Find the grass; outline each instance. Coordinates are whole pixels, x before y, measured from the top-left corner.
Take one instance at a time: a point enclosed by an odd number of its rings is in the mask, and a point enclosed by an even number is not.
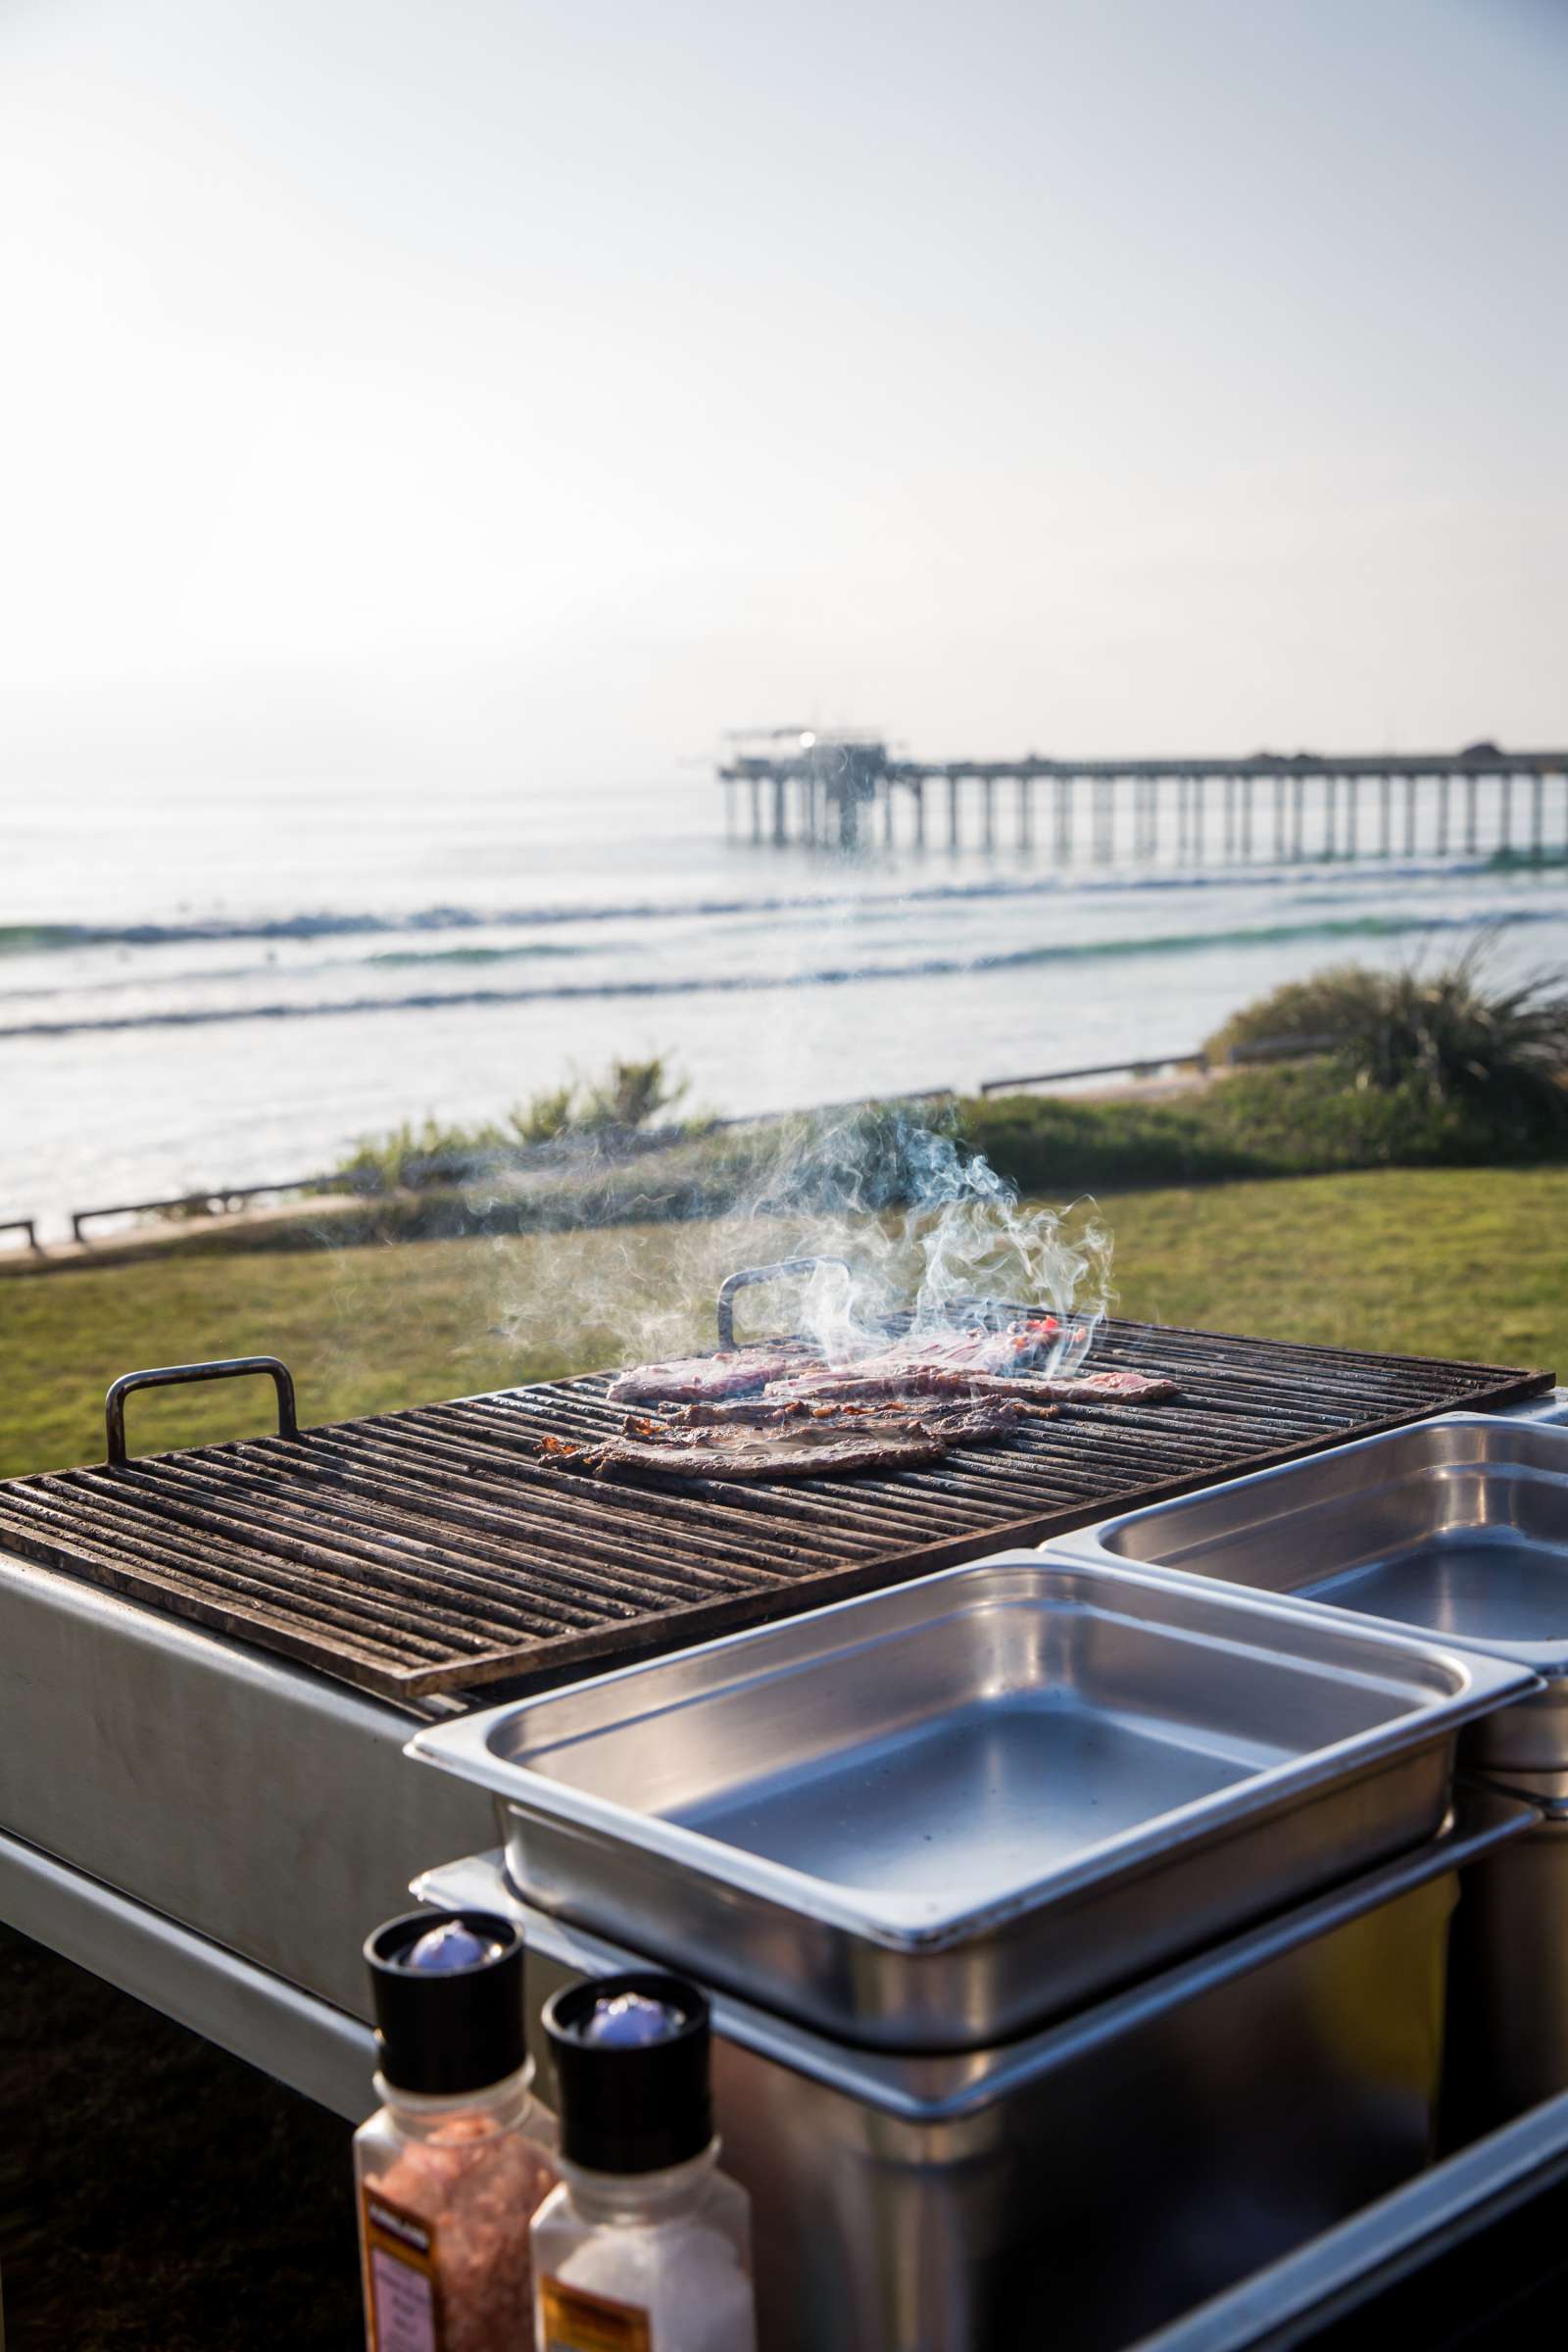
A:
[[[361,1414],[712,1342],[711,1300],[721,1274],[734,1264],[788,1254],[806,1236],[784,1221],[715,1220],[280,1253],[180,1254],[11,1276],[0,1282],[0,1333],[7,1375],[0,1396],[0,1475],[102,1457],[102,1392],[119,1372],[146,1365],[259,1352],[279,1353],[295,1372],[305,1422]],[[1568,1218],[1568,1168],[1399,1170],[1103,1195],[1102,1205],[1115,1234],[1120,1312],[1138,1317],[1336,1345],[1568,1367],[1568,1260],[1548,1243]],[[133,1451],[254,1433],[271,1399],[254,1383],[133,1396],[127,1416]]]

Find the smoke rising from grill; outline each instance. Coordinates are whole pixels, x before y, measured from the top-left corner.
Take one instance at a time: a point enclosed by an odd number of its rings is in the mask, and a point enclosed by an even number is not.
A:
[[[848,1266],[824,1265],[809,1278],[798,1316],[800,1328],[831,1362],[845,1361],[880,1343],[886,1317],[911,1310],[915,1332],[951,1327],[980,1302],[1006,1301],[1052,1311],[1063,1328],[1044,1369],[1069,1373],[1082,1363],[1111,1300],[1112,1239],[1089,1200],[1059,1211],[1022,1205],[1015,1187],[954,1137],[895,1106],[856,1113],[826,1130],[810,1129],[780,1155],[749,1209],[754,1217],[805,1218],[810,1253],[846,1259]]]
[[[513,1236],[495,1233],[488,1253],[488,1333],[513,1339],[530,1373],[655,1360],[715,1346],[714,1299],[721,1279],[736,1268],[802,1256],[841,1259],[808,1279],[739,1295],[737,1336],[802,1331],[830,1362],[845,1362],[884,1343],[886,1317],[912,1313],[917,1331],[963,1324],[973,1301],[1005,1301],[1053,1313],[1063,1327],[1045,1370],[1070,1372],[1081,1364],[1111,1299],[1111,1240],[1091,1200],[1056,1209],[1022,1204],[1013,1186],[923,1107],[880,1105],[716,1132],[629,1152],[612,1138],[575,1133],[552,1152],[552,1197],[535,1194],[541,1246],[518,1251]],[[515,1232],[519,1194],[500,1178],[489,1208]]]

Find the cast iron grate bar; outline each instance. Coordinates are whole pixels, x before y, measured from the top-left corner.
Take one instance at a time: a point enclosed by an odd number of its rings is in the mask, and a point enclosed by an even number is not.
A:
[[[605,1373],[321,1427],[0,1483],[0,1547],[398,1699],[605,1665],[1014,1545],[1030,1544],[1121,1508],[1448,1409],[1503,1407],[1548,1387],[1551,1375],[1495,1366],[1377,1355],[1111,1322],[1098,1343],[1095,1363],[1170,1373],[1181,1394],[1161,1407],[1071,1406],[986,1448],[958,1448],[927,1469],[745,1485],[685,1478],[602,1482],[537,1453],[544,1435],[591,1442],[619,1431],[625,1410],[608,1403]]]

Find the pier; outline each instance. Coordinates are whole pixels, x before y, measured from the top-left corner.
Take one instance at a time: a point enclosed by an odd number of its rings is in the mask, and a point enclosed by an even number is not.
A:
[[[1178,867],[1426,857],[1513,857],[1525,861],[1568,860],[1568,751],[1506,751],[1488,741],[1449,754],[1256,754],[1249,757],[1066,760],[1030,754],[1019,760],[922,761],[896,756],[875,736],[787,728],[733,736],[716,771],[725,789],[728,834],[758,844],[848,852],[866,845],[1048,855],[1055,864],[1167,863]]]

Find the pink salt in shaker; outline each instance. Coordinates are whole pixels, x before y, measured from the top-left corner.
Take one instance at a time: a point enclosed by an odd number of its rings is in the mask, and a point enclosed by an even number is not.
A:
[[[488,1912],[419,1912],[387,1923],[365,1945],[373,1990],[379,2065],[374,2083],[384,2104],[356,2133],[355,2152],[368,2352],[517,2352],[531,2341],[532,2289],[529,2233],[532,2213],[555,2182],[552,2118],[532,2097],[525,2042],[522,1937],[514,1924]]]

